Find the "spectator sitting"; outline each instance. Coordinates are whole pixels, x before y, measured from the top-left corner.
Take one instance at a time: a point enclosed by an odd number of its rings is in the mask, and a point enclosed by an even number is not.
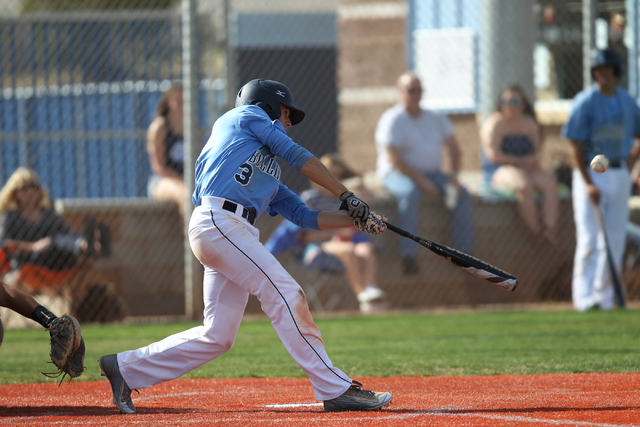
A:
[[[472,216],[472,200],[466,189],[457,181],[457,174],[460,170],[462,153],[455,137],[453,126],[445,115],[422,108],[420,104],[423,91],[419,78],[412,72],[405,72],[399,78],[397,83],[400,99],[398,104],[384,112],[379,121],[375,133],[376,144],[378,152],[377,174],[383,181],[384,186],[397,200],[399,221],[398,226],[417,236],[421,202],[423,195],[454,195],[445,199],[445,204],[451,211],[451,231],[453,244],[455,248],[467,253],[473,253],[474,235]],[[403,259],[404,274],[410,275],[417,274],[418,266],[416,259],[419,244],[399,236],[399,252]],[[450,156],[453,173],[445,174],[442,170],[442,147],[447,147]]]
[[[183,124],[183,89],[181,85],[174,83],[164,94],[160,100],[156,109],[156,116],[148,128],[147,137],[147,149],[153,174],[149,177],[148,188],[148,196],[157,200],[170,201],[177,204],[181,216],[184,221],[186,197],[186,188],[183,177],[184,155]]]
[[[483,165],[486,181],[495,187],[508,189],[514,192],[518,202],[521,216],[529,230],[535,235],[541,235],[540,215],[545,227],[543,235],[553,244],[557,245],[557,225],[559,201],[557,195],[558,185],[553,174],[542,169],[540,165],[539,156],[542,148],[541,131],[531,104],[520,87],[515,84],[503,90],[498,99],[496,110],[486,121],[481,129],[481,138],[483,157]],[[542,216],[537,207],[535,196],[535,190],[542,191]]]
[[[51,201],[47,193],[41,186],[36,172],[28,168],[20,167],[14,172],[0,192],[0,271],[4,276],[14,270],[19,272],[18,282],[31,291],[38,291],[44,288],[59,286],[69,275],[78,263],[102,252],[108,247],[108,228],[102,225],[98,231],[94,230],[92,221],[86,222],[92,226],[87,228],[85,237],[81,236],[66,223],[51,207]]]
[[[367,235],[354,227],[334,230],[308,230],[300,228],[285,220],[264,246],[275,254],[282,251],[284,247],[293,246],[302,250],[301,258],[305,266],[327,271],[345,270],[350,286],[356,295],[362,312],[370,312],[388,308],[386,294],[377,285],[377,259],[374,246]],[[316,210],[338,211],[340,200],[322,187],[312,183],[311,187],[301,193],[301,198],[309,208]],[[348,181],[356,176],[336,154],[327,154],[319,159],[333,175],[341,181]],[[356,188],[347,184],[347,187],[357,191],[360,196],[364,195],[364,188]]]

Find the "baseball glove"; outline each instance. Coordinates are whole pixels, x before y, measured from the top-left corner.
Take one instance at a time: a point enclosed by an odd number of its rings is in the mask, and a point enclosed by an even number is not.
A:
[[[58,377],[63,374],[60,384],[67,374],[71,378],[75,378],[81,375],[85,369],[84,365],[85,347],[81,332],[80,325],[76,318],[66,314],[53,320],[48,329],[50,336],[50,356],[53,364],[58,368],[57,372],[43,374],[49,377]]]

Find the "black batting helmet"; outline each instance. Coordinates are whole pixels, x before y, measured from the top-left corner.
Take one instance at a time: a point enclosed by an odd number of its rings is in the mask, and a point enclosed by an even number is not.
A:
[[[618,54],[611,48],[606,48],[592,51],[591,62],[591,73],[593,78],[593,70],[598,67],[604,66],[608,66],[612,67],[614,71],[614,75],[619,79],[622,73],[621,60]]]
[[[280,102],[290,108],[290,119],[293,126],[299,123],[305,118],[305,113],[295,106],[292,94],[288,87],[283,84],[276,81],[263,79],[254,79],[244,85],[239,91],[236,98],[235,106],[248,105],[254,105],[258,106],[264,110],[272,120],[277,120],[281,115]]]

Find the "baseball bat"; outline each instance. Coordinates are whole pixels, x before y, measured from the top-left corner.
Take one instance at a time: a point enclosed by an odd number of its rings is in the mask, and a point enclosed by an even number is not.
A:
[[[608,268],[609,270],[614,290],[616,302],[620,308],[625,308],[625,292],[612,255],[604,222],[604,221],[600,207],[594,203],[593,205],[598,222],[603,234],[605,242],[606,251]]]
[[[453,264],[474,275],[490,282],[500,287],[512,292],[517,288],[519,280],[517,277],[481,260],[470,255],[439,243],[418,237],[394,225],[387,222],[386,224],[388,229],[404,237],[411,239],[435,253]]]

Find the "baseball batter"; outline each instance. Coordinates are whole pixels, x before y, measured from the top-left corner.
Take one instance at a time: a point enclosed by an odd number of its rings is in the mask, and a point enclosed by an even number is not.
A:
[[[591,71],[596,84],[576,95],[568,122],[563,129],[563,136],[570,140],[575,166],[572,179],[572,197],[577,240],[572,283],[572,297],[574,306],[579,312],[595,308],[609,310],[613,308],[614,291],[607,267],[607,257],[604,236],[598,225],[594,205],[599,205],[603,216],[613,258],[618,269],[621,265],[625,243],[626,227],[629,215],[628,201],[631,191],[629,171],[637,159],[639,150],[640,124],[640,110],[635,99],[625,90],[616,85],[621,73],[621,62],[614,50],[609,48],[594,52]],[[588,167],[590,161],[596,154],[603,154],[610,159],[609,169],[603,174],[596,173]]]
[[[327,354],[318,328],[312,320],[303,290],[259,241],[259,230],[253,226],[255,219],[265,212],[271,216],[281,215],[299,226],[315,229],[330,229],[355,226],[374,235],[386,229],[386,218],[369,211],[368,206],[345,188],[311,153],[287,136],[287,129],[303,120],[306,114],[295,106],[290,89],[277,81],[255,79],[242,87],[237,95],[236,106],[214,123],[211,136],[196,162],[196,184],[193,201],[196,206],[190,221],[189,236],[192,249],[204,267],[204,324],[139,349],[100,357],[99,362],[102,372],[110,381],[114,402],[122,413],[130,414],[136,411],[131,399],[131,389],[144,388],[179,377],[230,350],[234,343],[250,293],[255,295],[289,353],[309,377],[317,400],[324,401],[324,409],[330,411],[377,409],[390,404],[391,393],[367,391],[332,364]],[[313,211],[306,207],[299,197],[280,182],[281,169],[275,158],[280,157],[293,167],[340,198],[344,212]]]

